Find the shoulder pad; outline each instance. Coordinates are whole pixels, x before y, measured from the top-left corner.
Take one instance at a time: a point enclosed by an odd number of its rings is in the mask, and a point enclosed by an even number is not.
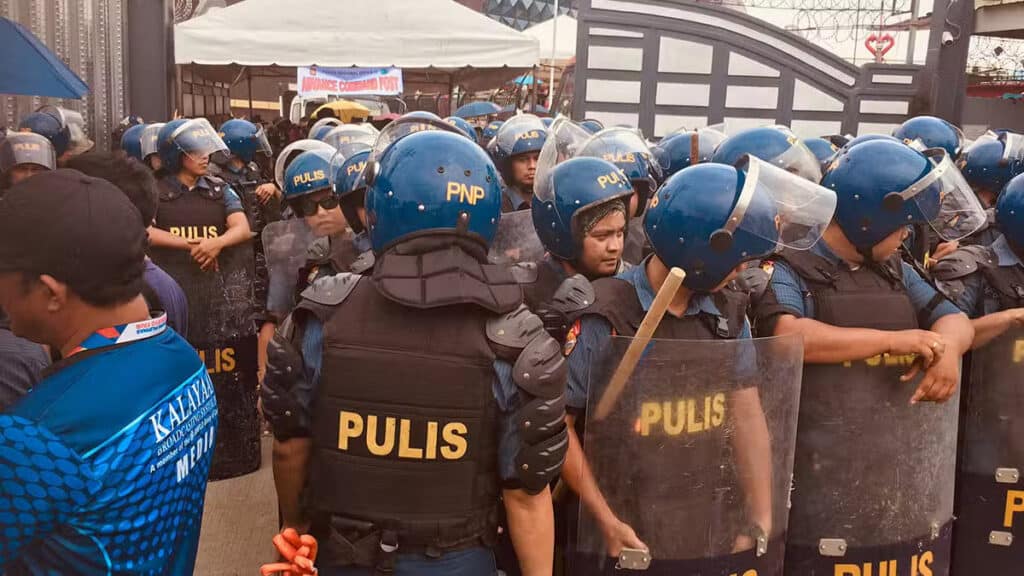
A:
[[[361,275],[373,269],[375,262],[375,253],[371,250],[367,250],[359,255],[349,268],[352,273]]]
[[[207,179],[212,185],[222,187],[228,186],[228,183],[221,177],[219,175],[207,174],[206,177]]]
[[[515,361],[525,347],[545,331],[542,320],[527,308],[526,304],[521,304],[516,310],[498,317],[493,318],[488,321],[485,329],[488,340],[496,346],[492,346],[499,357],[511,361]]]
[[[320,262],[330,257],[330,243],[328,237],[318,237],[307,247],[306,256],[307,259],[315,262]]]
[[[516,384],[532,396],[547,399],[553,399],[565,393],[568,374],[568,366],[565,360],[562,346],[543,329],[540,335],[529,342],[519,355],[513,367],[513,379]]]
[[[537,264],[533,262],[520,262],[509,267],[509,268],[515,281],[520,284],[531,284],[537,281],[539,274],[539,272]]]
[[[304,386],[303,360],[294,342],[295,334],[295,327],[290,314],[275,333],[268,345],[267,356],[267,372],[261,388],[261,395],[265,416],[270,424],[276,438],[283,439],[299,436],[309,436],[310,419],[308,407],[301,401],[301,394],[297,391]]]
[[[302,298],[323,306],[336,306],[344,301],[363,277],[357,274],[345,273],[340,273],[335,275],[322,277],[314,282],[301,293]]]
[[[736,287],[737,291],[748,294],[751,302],[756,306],[769,287],[773,272],[775,267],[769,266],[766,270],[763,266],[749,268],[740,273],[736,281]]]
[[[589,280],[581,274],[576,274],[564,280],[552,296],[550,307],[568,315],[585,309],[594,303],[596,295],[593,286]]]
[[[996,263],[995,255],[985,246],[971,245],[963,247],[933,264],[930,271],[936,280],[945,281],[963,278],[978,271],[979,268]]]

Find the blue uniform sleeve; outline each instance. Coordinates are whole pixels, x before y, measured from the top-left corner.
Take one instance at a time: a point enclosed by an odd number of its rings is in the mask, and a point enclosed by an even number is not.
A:
[[[802,281],[789,265],[784,262],[778,261],[775,263],[769,286],[779,305],[786,309],[791,314],[799,318],[804,317],[813,318],[814,311],[807,308],[804,297],[805,287]]]
[[[924,328],[930,327],[943,316],[960,313],[960,309],[947,299],[939,294],[935,288],[926,281],[906,262],[902,262],[903,282],[916,313],[921,314],[929,306],[935,307],[924,321]],[[934,302],[937,297],[942,299],[936,306]]]
[[[303,340],[301,349],[305,371],[304,385],[300,386],[296,391],[297,397],[305,408],[309,409],[319,383],[322,366],[323,336],[323,327],[321,321],[316,316],[308,315],[305,322]]]
[[[502,481],[507,482],[515,480],[517,476],[515,461],[521,444],[515,414],[520,402],[520,397],[517,386],[512,377],[512,365],[502,360],[495,360],[494,365],[495,376],[492,387],[494,396],[499,408],[499,474]]]
[[[86,462],[52,433],[34,422],[13,414],[0,414],[0,517],[0,571],[21,555],[25,546],[50,534],[69,519],[76,510],[87,504],[101,485]]]
[[[978,273],[973,273],[959,280],[963,287],[963,291],[958,294],[953,299],[954,304],[971,318],[976,319],[986,314],[984,303],[985,297],[985,290],[984,281],[982,275]]]
[[[601,348],[607,341],[613,330],[611,324],[601,316],[589,315],[580,319],[571,329],[575,336],[575,345],[566,349],[569,371],[566,400],[567,410],[571,413],[579,413],[587,408],[590,374],[590,370],[594,366]]]
[[[223,195],[227,215],[229,215],[243,211],[243,208],[241,200],[239,196],[230,186],[226,186]]]

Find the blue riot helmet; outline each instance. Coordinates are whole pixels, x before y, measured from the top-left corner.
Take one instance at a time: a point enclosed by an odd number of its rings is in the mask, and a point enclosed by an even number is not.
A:
[[[1016,252],[1024,251],[1024,176],[1016,175],[1005,186],[996,204],[995,217],[997,226]]]
[[[1004,131],[1003,133],[989,132],[980,137],[964,150],[958,163],[965,178],[977,194],[984,191],[991,194],[993,198],[997,197],[1005,185],[1013,178],[1024,171],[1024,136]]]
[[[944,148],[951,158],[955,161],[961,152],[964,136],[960,129],[947,121],[933,116],[917,116],[906,121],[893,131],[894,137],[919,150],[931,148]]]
[[[327,134],[328,134],[337,126],[327,125],[322,125],[310,131],[309,138],[315,140],[323,141]]]
[[[161,128],[158,137],[158,151],[164,169],[173,174],[178,173],[182,169],[181,157],[184,153],[197,162],[215,153],[220,152],[226,153],[228,149],[219,135],[205,118],[171,120]]]
[[[144,159],[142,152],[142,137],[146,127],[144,124],[133,124],[124,130],[120,140],[120,147],[128,156],[140,161]]]
[[[600,121],[592,119],[586,119],[580,122],[580,126],[585,130],[591,134],[595,134],[600,131],[604,129],[604,125]]]
[[[838,153],[843,154],[853,147],[868,142],[881,140],[899,143],[903,142],[893,136],[882,134],[865,134],[848,140],[840,149]]]
[[[296,200],[304,196],[325,190],[332,190],[331,176],[330,172],[331,160],[334,155],[333,150],[311,150],[300,154],[290,163],[285,173],[285,184],[282,197],[294,207]],[[303,214],[300,210],[295,211],[307,217],[312,214]]]
[[[977,198],[944,149],[938,148],[920,152],[898,142],[879,140],[856,145],[837,157],[821,184],[837,193],[836,222],[853,245],[867,257],[874,246],[906,225],[928,223],[944,241],[958,240],[975,232],[985,223],[985,214]]]
[[[751,155],[738,160],[739,167],[713,163],[698,164],[684,169],[669,178],[653,198],[644,221],[645,233],[657,257],[668,267],[679,267],[686,271],[685,286],[700,293],[712,291],[725,282],[736,267],[747,261],[763,258],[783,247],[806,250],[818,241],[832,218],[836,205],[836,195],[825,188]]]
[[[640,216],[645,210],[647,202],[658,186],[662,178],[661,164],[654,156],[651,150],[638,131],[628,128],[617,127],[604,129],[593,135],[580,146],[577,156],[597,157],[613,163],[625,173],[630,181],[638,200],[635,216]]]
[[[504,123],[504,121],[496,120],[487,124],[483,129],[481,133],[481,144],[486,146],[496,135],[498,131]]]
[[[666,178],[691,165],[710,162],[717,147],[727,137],[722,133],[709,128],[704,128],[696,131],[680,131],[667,136],[655,147],[654,154],[658,160]]]
[[[366,124],[357,125],[353,124],[348,124],[335,127],[328,132],[321,140],[336,149],[344,148],[348,149],[351,145],[360,144],[364,147],[371,147],[376,138],[377,133],[372,127],[372,125]]]
[[[5,134],[0,131],[0,188],[4,188],[14,183],[9,172],[15,167],[28,165],[33,171],[52,170],[56,169],[56,157],[54,149],[50,141],[42,135],[26,132],[12,132]]]
[[[69,139],[64,153],[81,154],[93,148],[94,142],[88,138],[85,132],[85,122],[82,114],[77,111],[52,105],[43,105],[37,112],[50,115],[58,120],[61,127],[66,128]],[[58,158],[63,154],[58,153]]]
[[[821,166],[816,156],[786,126],[770,126],[747,129],[729,137],[718,146],[711,161],[735,166],[745,154],[749,154],[800,176],[817,184],[821,179]]]
[[[579,217],[590,210],[617,200],[623,202],[623,208],[628,211],[629,198],[634,194],[628,178],[616,165],[602,159],[590,157],[576,157],[561,162],[551,170],[549,185],[544,187],[539,195],[535,193],[532,202],[532,216],[537,234],[546,250],[554,256],[563,260],[574,261],[580,257],[584,232]]]
[[[275,163],[275,181],[279,189],[283,191],[285,188],[285,173],[290,163],[301,154],[304,152],[315,150],[326,150],[332,153],[336,150],[330,145],[318,140],[306,139],[302,139],[291,143],[280,152]]]
[[[61,123],[60,118],[48,113],[38,111],[26,115],[17,126],[20,132],[31,132],[45,137],[50,141],[58,157],[62,156],[68,149],[71,137],[69,128]]]
[[[457,128],[473,141],[477,143],[478,134],[476,129],[465,119],[455,116],[450,116],[444,119],[444,120]]]
[[[320,130],[325,126],[332,128],[343,125],[340,119],[333,117],[325,117],[318,120],[312,124],[307,135],[307,139],[318,139],[315,134],[325,135],[330,130]]]
[[[364,207],[366,183],[365,178],[365,167],[371,151],[370,146],[361,146],[353,144],[344,149],[336,152],[331,161],[332,184],[335,196],[339,199],[340,205],[347,222],[354,232],[359,233],[363,232],[364,228],[359,218],[358,208]]]
[[[267,157],[273,156],[272,149],[262,127],[243,119],[231,119],[221,125],[219,134],[231,153],[246,163],[252,162],[258,153]]]
[[[818,160],[823,172],[839,149],[836,145],[824,138],[807,138],[802,141],[807,148],[813,153]]]
[[[475,240],[485,247],[489,247],[497,229],[501,208],[501,186],[497,170],[483,149],[469,141],[450,125],[442,121],[432,129],[409,130],[395,124],[401,121],[397,120],[381,132],[364,169],[367,184],[366,207],[370,238],[374,251],[379,254],[399,242],[420,234],[452,233]]]
[[[547,137],[547,130],[538,117],[531,114],[521,114],[511,118],[500,127],[494,138],[494,161],[505,180],[506,184],[512,184],[511,161],[514,157],[533,152],[539,153],[542,148]]]

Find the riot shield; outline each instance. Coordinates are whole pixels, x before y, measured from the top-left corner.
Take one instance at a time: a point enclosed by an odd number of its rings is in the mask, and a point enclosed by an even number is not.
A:
[[[494,263],[501,264],[515,264],[525,262],[537,262],[543,257],[546,251],[539,238],[534,227],[531,210],[523,210],[502,214],[497,231],[490,247],[489,260]]]
[[[266,224],[262,234],[262,241],[268,269],[267,310],[273,315],[283,319],[296,304],[296,290],[299,272],[305,263],[310,244],[315,240],[315,236],[303,219],[293,219]]]
[[[909,401],[921,378],[901,383],[899,377],[912,366],[915,356],[882,356],[840,364],[807,365],[804,370],[785,573],[802,576],[861,576],[885,574],[948,575],[958,421],[958,395],[943,404],[924,402],[911,405]]]
[[[154,251],[153,259],[181,284],[189,303],[189,341],[204,360],[214,386],[218,402],[219,424],[210,476],[212,480],[229,478],[255,471],[260,466],[260,447],[259,424],[256,406],[258,381],[257,370],[257,340],[255,323],[254,278],[254,255],[252,242],[223,249],[218,258],[218,270],[202,271],[186,251]]]
[[[590,373],[584,452],[599,487],[614,514],[633,529],[646,548],[625,549],[618,557],[610,557],[601,524],[585,509],[580,512],[576,550],[571,563],[572,575],[619,574],[641,569],[650,574],[680,576],[780,575],[782,570],[801,378],[802,341],[794,336],[749,340],[651,340],[606,418],[596,420],[597,410],[633,339],[610,337]]]
[[[957,479],[957,520],[954,532],[953,561],[955,575],[984,574],[1015,574],[1019,572],[1024,553],[1024,543],[1017,540],[1024,535],[1024,482],[1019,472],[1024,468],[1024,376],[1024,330],[1017,327],[972,353],[969,385],[964,388],[963,416],[961,420],[962,450]]]

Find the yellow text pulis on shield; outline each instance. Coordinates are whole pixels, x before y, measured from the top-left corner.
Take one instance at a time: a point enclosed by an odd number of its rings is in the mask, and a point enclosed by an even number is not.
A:
[[[659,402],[645,402],[641,404],[636,430],[640,436],[649,436],[653,433],[657,434],[659,430],[670,436],[677,436],[683,434],[695,434],[719,427],[723,424],[725,416],[725,393],[718,393],[701,399],[683,399]]]

